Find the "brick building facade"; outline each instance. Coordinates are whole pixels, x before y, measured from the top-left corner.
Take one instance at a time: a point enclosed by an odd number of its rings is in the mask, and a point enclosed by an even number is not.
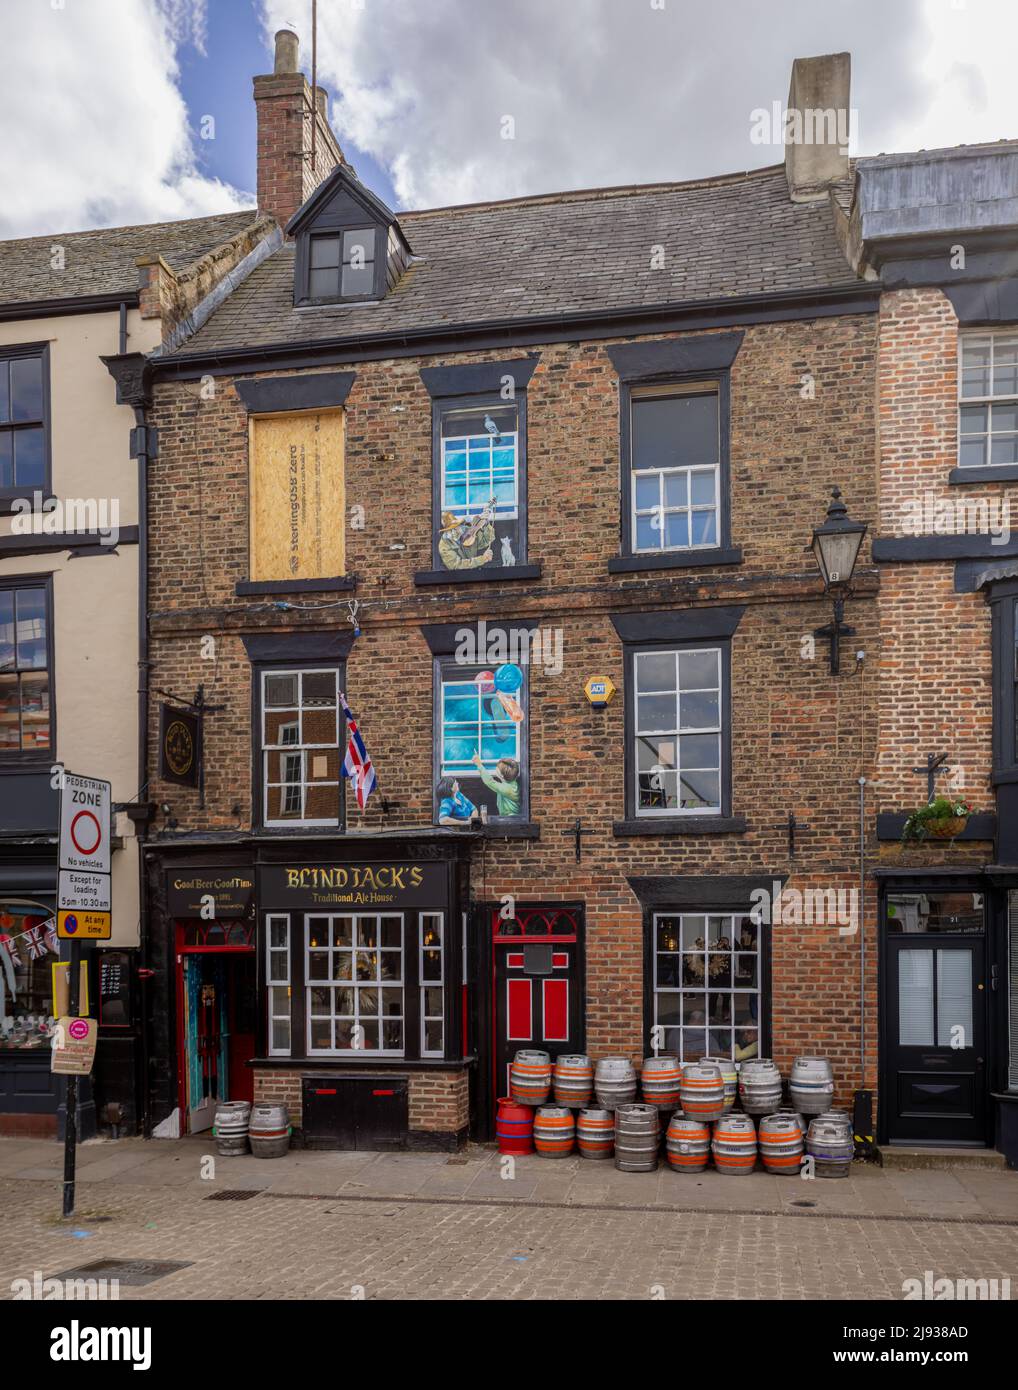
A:
[[[145,362],[138,400],[160,441],[149,475],[151,687],[171,709],[204,701],[200,774],[167,778],[166,711],[153,706],[149,797],[161,809],[146,847],[154,985],[151,1091],[155,1117],[172,1131],[205,1125],[219,1087],[286,1103],[306,1143],[451,1145],[490,1134],[512,1051],[525,1045],[593,1055],[773,1056],[784,1071],[803,1052],[831,1058],[841,1107],[879,1091],[880,1135],[895,1140],[909,1055],[889,1062],[887,911],[911,903],[909,873],[985,864],[993,817],[974,815],[956,845],[900,850],[901,812],[925,799],[910,766],[948,738],[978,812],[990,810],[986,742],[994,727],[988,640],[971,597],[955,598],[947,567],[895,559],[895,518],[914,492],[917,458],[940,476],[957,407],[951,325],[938,290],[900,290],[871,267],[857,204],[865,175],[832,149],[809,163],[698,182],[535,198],[394,216],[341,160],[288,223],[289,236],[181,347]],[[831,607],[809,545],[836,488],[868,533],[858,556],[837,674],[827,652]],[[347,743],[342,698],[354,711],[379,781],[363,810],[339,769]],[[936,1112],[924,1141],[986,1142]],[[961,682],[948,657],[971,637],[976,649]]]

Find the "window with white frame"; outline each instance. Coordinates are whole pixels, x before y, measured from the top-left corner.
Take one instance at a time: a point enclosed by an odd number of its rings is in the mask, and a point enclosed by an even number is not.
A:
[[[715,383],[700,383],[695,388],[663,387],[633,389],[630,401],[631,500],[631,543],[634,554],[717,547],[720,543],[720,470],[719,391]]]
[[[403,916],[399,914],[308,914],[305,918],[306,953],[307,1055],[361,1051],[381,1054],[404,1055],[404,1025]]]
[[[640,816],[710,814],[722,812],[722,653],[718,647],[698,649],[637,651],[632,655],[634,666],[635,812]]]
[[[445,979],[444,914],[436,912],[421,913],[419,966],[420,996],[421,1056],[444,1056],[444,985]]]
[[[519,405],[490,398],[468,404],[442,405],[438,411],[438,505],[436,517],[435,558],[441,569],[451,571],[510,566],[525,562],[521,524],[521,473]]]
[[[959,387],[959,466],[963,468],[1010,466],[1018,465],[1018,331],[1013,329],[1002,333],[966,334],[960,338]]]
[[[289,1055],[291,1050],[290,979],[290,918],[285,915],[269,915],[267,920],[266,967],[268,1029],[268,1055]]]
[[[748,914],[654,913],[650,946],[653,963],[653,1020],[658,1051],[675,1052],[683,1062],[696,1061],[705,1056],[724,1056],[740,1062],[760,1055],[761,1000],[760,927]]]
[[[263,824],[338,826],[340,815],[340,712],[338,698],[338,668],[261,672],[261,721],[263,777]]]

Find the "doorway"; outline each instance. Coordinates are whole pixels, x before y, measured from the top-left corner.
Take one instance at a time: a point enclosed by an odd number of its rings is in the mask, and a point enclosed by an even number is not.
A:
[[[491,908],[493,1019],[492,1074],[493,1100],[509,1095],[509,1071],[516,1050],[532,1048],[548,1052],[553,1060],[560,1055],[582,1051],[585,1043],[585,1023],[583,981],[583,938],[584,916],[582,906],[517,907],[513,917],[503,918],[499,909]]]
[[[982,1146],[988,1143],[986,937],[985,895],[977,891],[913,889],[887,892],[883,912],[884,1004],[881,1013],[882,1088],[881,1093],[882,1126],[889,1144]]]
[[[178,1035],[178,1088],[182,1133],[202,1133],[213,1126],[217,1103],[228,1100],[253,1100],[253,1071],[248,1064],[256,1052],[256,1000],[255,955],[253,944],[179,944],[177,953]],[[178,926],[178,942],[181,935],[194,939],[194,933]]]

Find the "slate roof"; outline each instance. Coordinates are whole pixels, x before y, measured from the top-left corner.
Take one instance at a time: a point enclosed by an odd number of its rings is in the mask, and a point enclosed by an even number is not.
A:
[[[256,221],[257,213],[253,210],[175,221],[0,241],[0,305],[43,302],[49,300],[134,292],[138,290],[137,258],[158,252],[176,272],[182,270]],[[53,246],[65,248],[64,269],[52,268]]]
[[[587,311],[681,303],[720,298],[859,285],[837,244],[830,202],[792,203],[782,165],[761,170],[687,183],[575,192],[399,214],[399,222],[415,252],[415,260],[381,303],[293,309],[294,246],[287,243],[256,268],[175,356],[233,348],[272,346]],[[652,247],[664,247],[665,268],[651,269]]]

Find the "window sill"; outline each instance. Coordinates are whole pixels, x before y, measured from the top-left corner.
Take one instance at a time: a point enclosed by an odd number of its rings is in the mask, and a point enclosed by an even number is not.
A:
[[[991,841],[996,837],[997,819],[995,812],[977,813],[970,816],[963,830],[953,839],[971,841]],[[900,841],[907,817],[906,812],[878,812],[876,820],[877,839],[882,842]],[[907,842],[910,849],[919,846],[947,847],[954,841],[928,837],[924,840]]]
[[[609,559],[608,567],[609,573],[632,573],[641,571],[701,567],[709,567],[742,563],[743,553],[741,547],[719,547],[710,549],[702,549],[685,552],[669,552],[658,555],[620,556]]]
[[[950,485],[963,485],[969,483],[1002,482],[1011,482],[1018,481],[1018,465],[1000,465],[996,466],[966,467],[956,467],[949,472],[948,481]]]
[[[540,836],[540,824],[535,822],[515,822],[495,823],[481,824],[481,835],[486,839],[519,839],[538,840]]]
[[[240,596],[263,595],[297,593],[315,593],[346,592],[354,590],[357,584],[357,575],[349,575],[322,579],[264,581],[240,581],[235,584],[235,595]]]
[[[746,818],[727,816],[699,816],[695,817],[652,817],[622,820],[613,823],[612,832],[616,838],[631,836],[656,836],[734,834],[744,834],[748,828]]]
[[[462,571],[432,570],[415,572],[413,577],[415,586],[492,582],[501,582],[514,579],[527,580],[541,579],[542,573],[542,565],[538,563],[512,566],[491,566]]]
[[[46,516],[45,507],[56,498],[48,484],[44,487],[38,484],[33,484],[21,489],[4,489],[0,496],[0,515],[14,515],[15,502],[22,503],[26,500],[32,501],[31,512],[25,513],[23,508],[19,508],[19,515]],[[41,507],[35,507],[36,493],[41,493]]]

